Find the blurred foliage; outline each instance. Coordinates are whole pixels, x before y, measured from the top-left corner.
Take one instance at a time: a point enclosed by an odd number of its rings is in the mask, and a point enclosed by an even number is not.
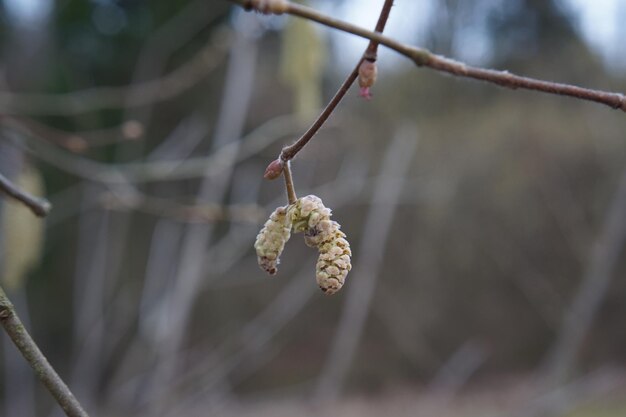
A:
[[[2,228],[4,249],[2,267],[2,285],[9,290],[15,290],[22,287],[29,272],[38,265],[43,245],[44,229],[44,220],[33,217],[32,213],[24,209],[23,205],[12,201],[8,201],[2,213]],[[45,195],[42,178],[36,168],[26,165],[21,171],[15,180],[15,184],[21,189],[35,196]]]
[[[323,42],[313,23],[302,19],[292,19],[287,24],[282,34],[281,67],[281,75],[286,84],[290,86],[294,94],[294,112],[301,120],[305,121],[313,119],[318,111],[322,107],[321,84],[327,51]]]

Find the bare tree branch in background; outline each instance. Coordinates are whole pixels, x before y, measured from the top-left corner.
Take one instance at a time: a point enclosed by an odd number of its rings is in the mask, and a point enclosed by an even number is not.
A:
[[[256,19],[249,16],[242,15],[238,21],[238,28],[230,56],[228,76],[226,80],[220,114],[215,131],[215,137],[212,143],[213,150],[228,144],[233,145],[232,152],[221,161],[227,168],[216,176],[207,175],[202,182],[197,197],[197,202],[222,201],[226,195],[241,142],[241,135],[253,89],[253,83],[255,75],[257,46],[251,34],[255,29]],[[158,389],[172,379],[179,369],[180,361],[177,356],[184,341],[189,317],[203,276],[202,259],[214,231],[212,225],[196,225],[187,228],[182,239],[179,267],[175,284],[163,302],[167,304],[166,315],[161,319],[168,324],[166,333],[162,335],[157,354],[158,359],[151,384],[153,390]],[[175,361],[163,361],[174,354]],[[211,171],[211,166],[206,166],[207,174]]]
[[[40,115],[73,115],[95,111],[108,108],[137,107],[171,99],[188,90],[205,78],[208,73],[217,67],[225,56],[230,46],[230,39],[224,36],[224,30],[216,32],[216,38],[212,39],[190,60],[162,78],[122,87],[102,87],[70,93],[49,95],[5,92],[0,92],[0,108],[3,114],[15,115],[19,114]]]
[[[112,212],[108,210],[87,210],[86,207],[93,196],[99,193],[100,185],[87,183],[83,183],[82,210],[78,225],[77,252],[74,268],[73,309],[76,313],[72,328],[73,344],[73,365],[70,383],[76,387],[78,394],[88,406],[96,403],[96,389],[103,370],[102,350],[104,345],[105,331],[104,315],[107,309],[106,292],[106,281],[111,266],[107,261],[109,247],[107,243],[113,231],[111,227]]]
[[[577,357],[585,337],[588,333],[608,291],[614,271],[626,244],[626,168],[622,173],[617,189],[610,202],[601,232],[593,246],[587,270],[581,281],[580,287],[567,311],[548,360],[548,381],[552,384],[562,384],[574,374]]]
[[[402,192],[403,182],[396,179],[405,177],[417,145],[415,128],[406,128],[397,132],[382,161],[381,172],[372,197],[371,206],[364,225],[358,259],[353,273],[358,275],[358,279],[353,280],[345,304],[344,310],[337,327],[331,351],[319,378],[316,394],[316,399],[323,401],[334,401],[340,393],[362,334],[382,263],[384,250],[391,228],[397,202]]]
[[[168,199],[149,196],[140,193],[127,197],[119,196],[112,193],[102,195],[102,205],[111,210],[122,211],[137,211],[190,223],[212,223],[220,221],[253,223],[260,224],[265,216],[265,210],[257,204],[236,204],[228,205],[212,203],[198,204],[186,204]]]
[[[91,148],[122,142],[130,142],[142,139],[144,138],[145,129],[144,125],[135,120],[128,120],[120,125],[101,129],[74,132],[62,130],[48,126],[30,118],[19,116],[0,115],[0,124],[18,129],[25,134],[39,139],[44,140],[66,149],[73,153],[81,153]]]
[[[486,347],[478,339],[471,339],[462,344],[448,359],[440,368],[430,383],[429,388],[446,401],[450,401],[488,359],[489,353]]]
[[[151,156],[145,161],[114,164],[107,164],[69,153],[31,135],[19,125],[4,124],[4,133],[16,143],[32,153],[34,157],[72,174],[94,182],[120,184],[187,179],[205,176],[216,176],[230,167],[229,158],[235,153],[236,161],[239,162],[256,154],[277,141],[296,132],[302,125],[293,115],[284,115],[269,120],[243,137],[239,152],[235,152],[239,147],[232,143],[221,145],[207,156],[199,157],[185,157],[154,160]]]
[[[219,16],[215,11],[217,5],[208,8],[205,0],[194,0],[188,4],[178,13],[157,29],[146,42],[138,56],[136,65],[133,72],[131,86],[161,77],[169,60],[175,53],[196,36]],[[134,90],[127,97],[128,105],[124,106],[125,113],[122,120],[137,120],[144,125],[150,124],[155,102],[138,107],[131,104],[140,98],[132,96],[142,91]],[[223,28],[217,28],[217,37],[225,37],[217,41],[228,43],[222,46],[227,50],[230,46],[232,36]],[[217,59],[223,62],[224,54]]]

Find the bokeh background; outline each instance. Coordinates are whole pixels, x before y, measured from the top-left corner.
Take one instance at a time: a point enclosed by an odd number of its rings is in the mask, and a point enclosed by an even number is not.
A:
[[[323,296],[314,282],[315,253],[295,235],[287,245],[278,275],[269,279],[257,266],[252,242],[271,210],[286,202],[282,181],[263,181],[264,167],[307,128],[361,56],[367,42],[295,19],[249,14],[223,0],[81,1],[77,0],[3,0],[0,9],[0,171],[33,193],[47,196],[55,207],[43,222],[22,207],[2,199],[2,283],[47,356],[93,416],[302,416],[626,416],[626,281],[626,115],[600,105],[458,79],[419,68],[381,47],[378,79],[371,102],[360,99],[354,86],[325,127],[293,162],[297,193],[320,195],[352,242],[354,267],[342,292],[332,297]],[[394,37],[466,61],[536,77],[612,91],[626,91],[625,27],[626,1],[551,0],[396,0],[386,31]],[[0,416],[59,416],[59,411],[5,336],[1,339]],[[372,28],[383,1],[309,1],[311,7]]]

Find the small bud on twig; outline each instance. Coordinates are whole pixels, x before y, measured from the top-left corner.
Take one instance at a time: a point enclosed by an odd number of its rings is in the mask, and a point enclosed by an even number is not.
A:
[[[267,167],[264,174],[264,178],[269,180],[273,180],[277,178],[282,174],[283,170],[283,165],[280,159],[275,159],[277,160],[272,161]]]
[[[358,74],[359,75],[358,80],[359,85],[361,88],[359,95],[367,100],[371,99],[372,96],[370,92],[370,89],[376,81],[377,75],[377,67],[376,62],[368,59],[364,59],[359,67]]]

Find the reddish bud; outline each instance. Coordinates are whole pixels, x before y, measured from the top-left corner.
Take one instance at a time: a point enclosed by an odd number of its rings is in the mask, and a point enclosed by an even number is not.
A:
[[[279,158],[270,163],[267,167],[264,174],[264,178],[270,180],[272,180],[278,178],[282,173],[283,169],[283,165]]]
[[[123,123],[121,127],[121,132],[125,139],[134,140],[140,139],[144,134],[145,129],[142,123],[136,120],[128,120]]]
[[[81,153],[87,150],[89,146],[87,141],[83,138],[79,136],[73,135],[66,138],[63,144],[65,148],[74,153]]]
[[[365,59],[359,67],[359,75],[358,82],[361,89],[359,95],[367,99],[371,99],[370,89],[376,81],[377,75],[377,67],[375,62]]]

